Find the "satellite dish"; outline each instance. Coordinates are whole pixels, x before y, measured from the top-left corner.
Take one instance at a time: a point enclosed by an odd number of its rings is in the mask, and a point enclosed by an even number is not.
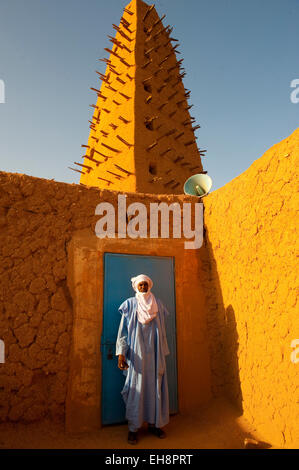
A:
[[[208,194],[212,186],[212,180],[209,175],[203,174],[195,174],[187,179],[184,185],[184,193],[190,195],[194,195],[200,197],[202,197]]]

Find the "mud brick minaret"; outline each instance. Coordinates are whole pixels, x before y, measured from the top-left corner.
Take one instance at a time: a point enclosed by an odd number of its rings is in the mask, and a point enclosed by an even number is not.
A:
[[[90,124],[90,134],[87,144],[82,146],[85,154],[81,163],[76,162],[81,173],[80,184],[114,190],[164,194],[182,194],[185,180],[193,174],[203,172],[201,157],[205,152],[198,149],[194,131],[201,126],[196,126],[189,112],[191,107],[188,102],[190,91],[185,89],[182,80],[185,74],[181,64],[183,60],[177,58],[179,42],[171,36],[172,28],[164,26],[153,5],[149,6],[141,0],[133,0],[124,10],[119,26],[113,25],[116,32],[115,37],[108,36],[112,46],[105,49],[110,55],[109,59],[99,59],[101,64],[106,64],[106,73],[96,72],[101,83],[92,87],[97,96],[96,105],[92,105],[94,112]]]

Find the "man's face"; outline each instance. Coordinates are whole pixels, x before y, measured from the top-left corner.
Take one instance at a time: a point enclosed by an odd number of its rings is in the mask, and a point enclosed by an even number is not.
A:
[[[148,283],[145,281],[141,281],[138,285],[137,287],[139,292],[147,292],[148,290]]]

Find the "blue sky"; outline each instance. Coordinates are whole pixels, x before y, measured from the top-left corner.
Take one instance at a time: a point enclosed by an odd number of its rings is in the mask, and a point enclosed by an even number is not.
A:
[[[179,39],[181,55],[187,74],[184,80],[185,87],[191,90],[192,114],[201,128],[197,132],[199,146],[208,150],[202,164],[214,181],[213,189],[219,188],[244,171],[271,146],[288,136],[299,126],[299,105],[291,102],[291,81],[299,77],[299,0],[157,0],[155,4],[159,15],[166,14],[165,25],[169,24],[174,27],[173,36]],[[127,1],[116,0],[0,0],[0,78],[5,84],[6,104],[0,104],[0,169],[70,183],[79,183],[79,174],[68,169],[76,161],[81,161],[82,152],[81,143],[86,145],[92,111],[89,105],[95,102],[95,96],[90,87],[100,84],[94,70],[105,71],[96,59],[108,56],[103,47],[109,47],[108,34],[115,36],[112,23],[118,24]]]

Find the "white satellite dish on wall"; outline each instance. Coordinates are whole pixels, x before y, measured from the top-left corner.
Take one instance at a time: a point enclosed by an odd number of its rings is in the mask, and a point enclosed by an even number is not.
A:
[[[194,195],[200,197],[202,197],[208,194],[212,186],[212,180],[209,175],[203,174],[195,174],[187,179],[184,185],[184,193],[190,195]]]

